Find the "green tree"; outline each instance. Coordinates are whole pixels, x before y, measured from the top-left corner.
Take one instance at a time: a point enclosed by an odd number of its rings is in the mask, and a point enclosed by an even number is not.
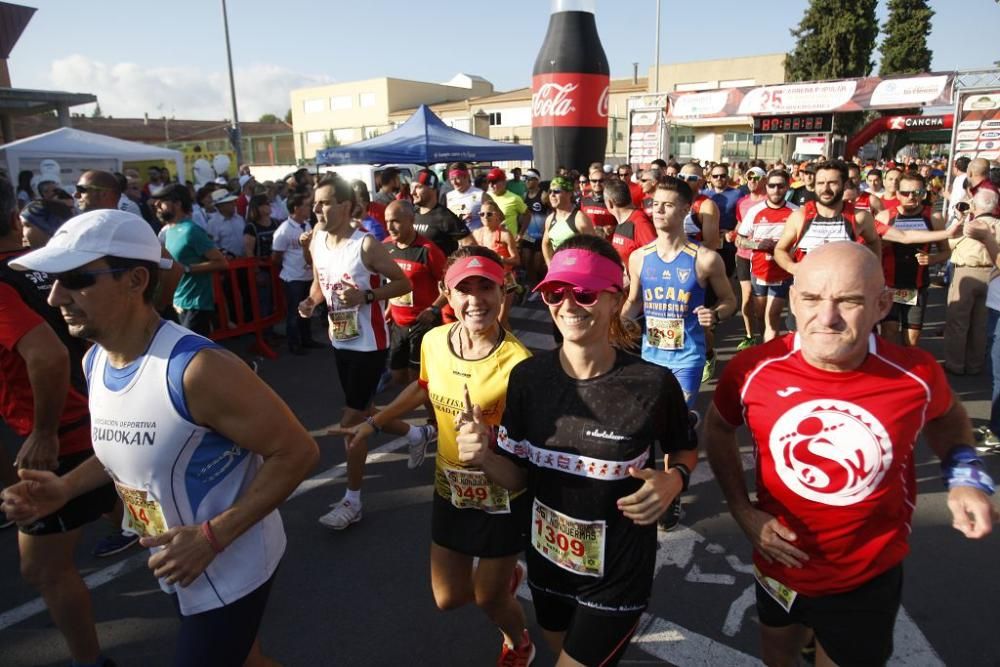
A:
[[[935,12],[928,5],[927,0],[888,0],[888,18],[882,26],[884,37],[880,48],[882,56],[880,70],[880,75],[909,74],[930,71],[932,54],[926,43],[931,30],[931,19]]]
[[[259,122],[264,123],[277,123],[281,121],[275,114],[267,113],[260,116]]]
[[[286,113],[284,117],[284,122],[289,125],[292,125],[292,112],[291,108],[289,108]]]
[[[882,57],[880,68],[880,75],[912,74],[929,71],[931,66],[932,53],[927,44],[927,38],[931,31],[931,19],[935,12],[928,5],[927,0],[888,0],[888,18],[882,26],[883,38],[880,48]],[[884,155],[891,157],[902,147],[903,134],[890,132],[885,148]],[[919,113],[919,108],[883,110],[881,115],[913,114]]]
[[[324,148],[330,148],[340,146],[341,142],[337,138],[332,128],[327,134],[324,141]]]
[[[868,76],[873,70],[872,54],[879,29],[876,13],[877,0],[811,0],[800,23],[791,32],[797,41],[794,49],[788,56],[785,63],[786,77],[789,82],[861,77]],[[837,132],[851,135],[862,121],[860,113],[839,114],[834,127]]]

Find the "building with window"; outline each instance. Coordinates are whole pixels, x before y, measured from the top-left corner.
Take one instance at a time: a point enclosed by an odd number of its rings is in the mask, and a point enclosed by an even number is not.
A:
[[[459,74],[447,82],[439,84],[386,77],[292,90],[291,95],[291,106],[296,155],[299,160],[312,160],[317,150],[327,147],[352,143],[390,131],[407,118],[409,113],[400,120],[394,114],[403,109],[412,109],[422,104],[444,103],[491,95],[493,91],[493,84],[479,76]]]

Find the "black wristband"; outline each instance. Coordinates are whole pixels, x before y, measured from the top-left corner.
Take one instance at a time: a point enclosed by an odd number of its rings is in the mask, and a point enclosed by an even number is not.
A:
[[[682,492],[687,492],[689,487],[691,471],[685,463],[673,463],[668,465],[668,469],[675,470],[681,474],[682,480]]]

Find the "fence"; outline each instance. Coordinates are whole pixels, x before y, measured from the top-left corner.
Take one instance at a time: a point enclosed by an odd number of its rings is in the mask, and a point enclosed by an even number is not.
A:
[[[284,319],[286,305],[283,286],[279,278],[279,268],[269,259],[242,258],[229,260],[227,269],[213,273],[213,285],[218,325],[209,338],[217,341],[252,334],[255,339],[251,349],[256,353],[273,360],[279,356],[268,344],[264,337],[264,331]],[[266,315],[261,314],[260,288],[256,280],[262,270],[266,272],[272,296],[272,312]],[[226,292],[225,285],[229,285],[230,293]],[[298,304],[289,304],[294,308]]]

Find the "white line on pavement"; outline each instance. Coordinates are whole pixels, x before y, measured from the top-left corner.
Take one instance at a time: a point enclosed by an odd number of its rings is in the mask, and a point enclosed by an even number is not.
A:
[[[149,557],[145,549],[130,557],[95,572],[83,579],[89,590],[93,590],[144,565]],[[37,598],[0,614],[0,632],[46,610],[44,602],[41,598]],[[288,500],[331,483],[346,474],[346,462],[336,465],[313,476],[302,482],[289,497]],[[401,436],[370,451],[367,460],[368,464],[378,463],[397,450],[406,446],[406,439]]]

